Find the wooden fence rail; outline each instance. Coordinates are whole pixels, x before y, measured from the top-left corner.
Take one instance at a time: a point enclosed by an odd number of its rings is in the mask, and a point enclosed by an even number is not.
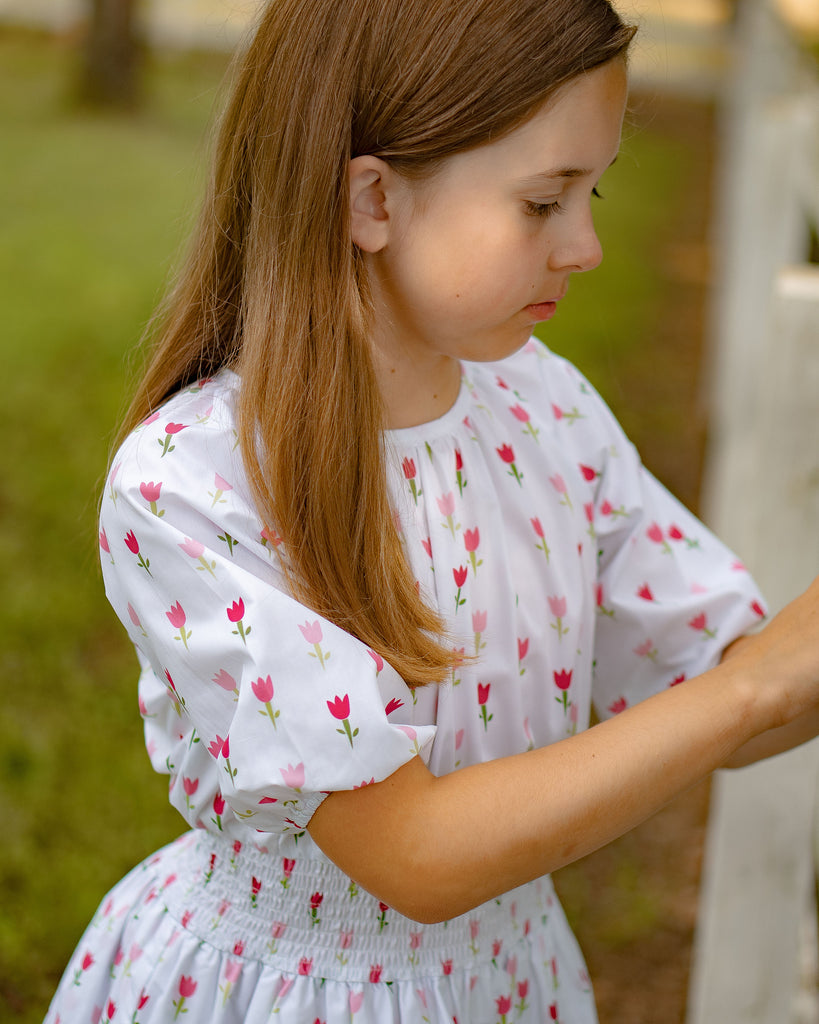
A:
[[[738,28],[736,62],[726,103],[715,253],[720,272],[714,320],[715,347],[711,397],[713,439],[704,482],[706,518],[744,557],[776,610],[819,573],[819,266],[808,263],[812,232],[819,223],[819,82],[768,0],[744,0]],[[819,740],[798,750],[736,773],[719,773],[714,782],[688,1012],[688,1024],[817,1024],[816,814],[819,773]]]

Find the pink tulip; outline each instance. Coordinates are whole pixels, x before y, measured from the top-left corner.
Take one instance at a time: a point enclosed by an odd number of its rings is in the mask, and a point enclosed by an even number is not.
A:
[[[130,620],[136,628],[141,628],[141,623],[138,616],[136,611],[130,603],[128,603],[127,608]]]
[[[368,647],[367,652],[374,662],[376,667],[376,674],[379,674],[383,670],[384,664],[383,659],[380,654]]]
[[[252,690],[257,699],[263,703],[267,703],[273,700],[274,693],[274,689],[271,676],[269,675],[264,678],[260,677],[255,681],[251,685]]]
[[[518,656],[519,660],[523,660],[526,656],[528,652],[529,642],[529,638],[522,639],[518,638],[517,642],[518,646]]]
[[[403,459],[402,466],[403,472],[406,479],[413,479],[416,475],[416,466],[414,460],[406,457]]]
[[[573,670],[567,670],[553,671],[554,682],[559,689],[564,691],[568,689],[572,680]]]
[[[557,492],[565,495],[567,492],[567,486],[563,478],[560,474],[556,474],[548,479],[549,481]]]
[[[204,544],[198,541],[186,537],[183,543],[177,545],[187,554],[193,558],[199,558],[203,555],[205,548]]]
[[[199,782],[198,778],[196,779],[191,779],[187,777],[183,777],[183,787],[187,796],[190,796],[194,795],[198,788]]]
[[[165,425],[165,432],[172,435],[178,433],[187,427],[183,424],[170,422]]]
[[[472,613],[472,627],[474,632],[479,633],[485,630],[487,622],[487,611],[476,610],[476,611]]]
[[[496,449],[497,453],[504,462],[511,465],[515,460],[514,449],[509,445],[504,443],[504,445]]]
[[[185,626],[186,620],[186,615],[180,603],[176,602],[165,614],[171,624],[175,628],[180,629]]]
[[[186,998],[192,997],[197,988],[198,983],[191,977],[185,977],[184,975],[180,977],[179,986],[179,993],[181,997]]]
[[[237,600],[233,601],[232,605],[227,608],[226,611],[229,621],[236,623],[244,617],[245,611],[244,600],[240,598]]]
[[[217,490],[222,491],[229,491],[233,490],[232,485],[228,482],[219,474],[215,472],[214,479],[214,483]]]
[[[567,601],[565,597],[559,597],[556,596],[548,598],[548,602],[552,615],[556,618],[561,618],[565,617],[567,608]]]
[[[304,764],[301,762],[294,767],[288,763],[287,768],[279,768],[286,786],[298,790],[304,785],[305,779],[305,773]]]
[[[145,501],[152,503],[158,502],[160,498],[160,494],[162,486],[162,482],[156,483],[152,482],[140,482],[139,489],[141,494]]]
[[[359,992],[350,992],[349,997],[349,1003],[350,1011],[354,1014],[360,1010],[364,1000],[364,991]]]
[[[106,534],[103,528],[99,533],[99,544],[102,550],[110,554],[110,549]]]
[[[512,998],[509,996],[501,996],[496,998],[497,1010],[499,1014],[504,1015],[510,1012],[512,1005]]]
[[[649,539],[656,543],[664,543],[663,531],[655,521],[646,532]]]
[[[318,644],[322,642],[323,636],[320,622],[317,620],[312,623],[306,621],[304,625],[299,625],[299,629],[307,642],[313,644]]]
[[[326,701],[327,706],[334,718],[341,721],[350,717],[350,704],[349,695],[345,693],[344,697],[336,696],[334,701]]]
[[[530,521],[533,528],[537,536],[542,539],[544,538],[544,532],[543,527],[539,518],[534,518],[530,520]]]
[[[228,961],[225,970],[225,980],[230,983],[235,983],[239,978],[241,974],[243,964],[239,961]]]
[[[437,505],[442,515],[447,516],[453,515],[455,511],[455,501],[454,492],[447,492],[449,493],[436,498]]]
[[[530,418],[528,411],[523,408],[519,403],[509,408],[510,410],[517,420],[524,423],[529,422]]]
[[[220,669],[214,676],[212,681],[227,691],[235,692],[237,689],[237,684],[235,679],[224,669]]]
[[[479,528],[478,530],[477,526],[474,530],[464,530],[464,544],[467,552],[473,552],[478,548],[480,540]]]

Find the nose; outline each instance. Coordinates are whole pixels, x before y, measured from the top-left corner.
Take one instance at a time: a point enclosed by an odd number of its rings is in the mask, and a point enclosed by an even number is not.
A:
[[[589,212],[581,223],[565,224],[564,232],[560,238],[556,239],[550,258],[551,269],[573,272],[582,272],[595,269],[602,262],[603,254],[602,247]]]

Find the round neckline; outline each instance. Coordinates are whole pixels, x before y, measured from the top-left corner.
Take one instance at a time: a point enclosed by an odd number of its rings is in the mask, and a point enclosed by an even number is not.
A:
[[[391,428],[383,431],[385,438],[398,445],[405,446],[427,442],[446,434],[453,434],[466,416],[471,402],[471,393],[466,381],[466,371],[465,364],[461,363],[461,373],[458,393],[454,402],[447,411],[437,418],[409,427]]]

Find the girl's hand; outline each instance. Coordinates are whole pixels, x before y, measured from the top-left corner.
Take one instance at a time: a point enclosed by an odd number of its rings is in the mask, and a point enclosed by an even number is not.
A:
[[[543,748],[466,768],[437,779],[417,757],[382,782],[358,790],[332,793],[319,807],[309,825],[310,834],[330,858],[367,889],[410,918],[424,922],[441,921],[463,913],[489,899],[585,855],[632,828],[716,768],[761,752],[762,757],[785,744],[808,738],[819,721],[819,581],[755,636],[735,646],[720,667],[653,697],[590,730]]]

